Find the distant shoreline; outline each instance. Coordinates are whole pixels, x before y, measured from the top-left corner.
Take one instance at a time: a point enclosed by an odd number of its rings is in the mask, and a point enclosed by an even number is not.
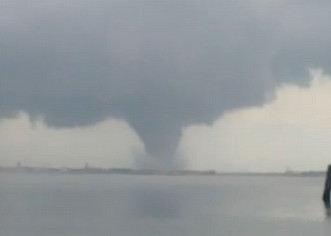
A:
[[[170,176],[235,176],[299,176],[320,177],[325,175],[325,171],[297,171],[275,172],[218,172],[214,170],[205,170],[201,171],[195,170],[170,170],[148,169],[142,169],[120,168],[111,168],[107,169],[87,167],[83,168],[56,168],[15,166],[17,167],[0,167],[0,173],[20,173],[43,174],[97,174],[120,175],[147,175]]]

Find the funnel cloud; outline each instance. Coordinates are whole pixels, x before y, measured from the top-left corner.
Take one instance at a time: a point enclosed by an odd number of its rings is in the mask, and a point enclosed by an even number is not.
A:
[[[249,0],[224,1],[204,0],[185,1],[113,0],[60,0],[44,1],[2,0],[0,10],[0,118],[13,116],[20,111],[27,112],[32,119],[42,116],[47,125],[56,128],[66,127],[87,126],[111,117],[125,120],[132,126],[144,143],[147,154],[166,167],[177,165],[174,158],[182,128],[195,123],[211,123],[226,111],[242,107],[262,104],[279,84],[289,82],[304,86],[309,82],[308,67],[321,67],[328,73],[331,67],[330,43],[331,35],[329,28],[331,3],[324,1],[271,1]]]

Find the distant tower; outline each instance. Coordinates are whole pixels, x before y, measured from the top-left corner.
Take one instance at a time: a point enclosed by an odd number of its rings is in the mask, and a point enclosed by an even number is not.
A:
[[[293,169],[292,171],[291,167],[287,166],[286,170],[285,171],[286,174],[290,174],[293,173]]]
[[[22,166],[20,162],[17,162],[16,167],[16,168],[20,169]]]
[[[85,169],[89,169],[90,167],[89,168],[89,163],[87,161],[85,164]]]

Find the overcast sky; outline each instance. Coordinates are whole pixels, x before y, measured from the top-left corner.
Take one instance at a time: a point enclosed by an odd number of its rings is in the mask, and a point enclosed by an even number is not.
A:
[[[34,165],[55,165],[82,166],[87,160],[92,164],[104,166],[138,166],[142,165],[173,167],[181,163],[183,167],[201,169],[208,168],[226,171],[237,170],[280,170],[290,166],[301,169],[322,169],[329,162],[327,146],[331,133],[328,121],[330,106],[328,92],[331,69],[331,32],[329,28],[331,4],[327,1],[300,0],[237,0],[233,1],[195,0],[176,0],[161,1],[139,0],[32,0],[2,0],[0,7],[0,164],[7,165],[19,162]],[[309,74],[310,68],[321,68],[324,72]]]

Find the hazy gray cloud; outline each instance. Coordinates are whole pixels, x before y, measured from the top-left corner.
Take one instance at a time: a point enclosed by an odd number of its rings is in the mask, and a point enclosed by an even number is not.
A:
[[[193,169],[215,169],[221,171],[251,171],[255,172],[274,171],[284,171],[289,167],[295,170],[322,170],[329,164],[331,149],[329,143],[331,135],[331,76],[323,74],[323,70],[313,70],[309,87],[302,87],[292,84],[281,85],[276,91],[275,99],[261,106],[256,106],[239,109],[226,113],[211,125],[193,125],[186,128],[180,142],[179,149],[187,160],[187,167]]]
[[[0,161],[0,165],[12,166],[19,162],[23,165],[34,166],[76,167],[83,167],[87,161],[93,167],[133,167],[140,162],[139,158],[144,152],[144,147],[139,138],[125,121],[112,119],[103,121],[91,126],[70,128],[57,128],[47,127],[41,119],[32,124],[29,120],[29,116],[21,112],[15,119],[2,119],[0,123],[0,150],[1,154]]]
[[[329,12],[331,4],[326,1],[263,1],[259,0],[217,1],[210,0],[176,1],[123,0],[119,1],[91,0],[61,0],[43,1],[3,0],[0,9],[0,117],[12,115],[21,110],[25,111],[33,118],[42,115],[49,126],[64,127],[89,125],[110,117],[122,118],[128,121],[141,137],[149,153],[166,161],[173,155],[183,127],[193,123],[211,122],[229,109],[262,103],[277,84],[287,81],[303,84],[308,82],[307,67],[320,66],[329,72],[331,60],[329,53],[331,35],[328,25],[331,19]]]

